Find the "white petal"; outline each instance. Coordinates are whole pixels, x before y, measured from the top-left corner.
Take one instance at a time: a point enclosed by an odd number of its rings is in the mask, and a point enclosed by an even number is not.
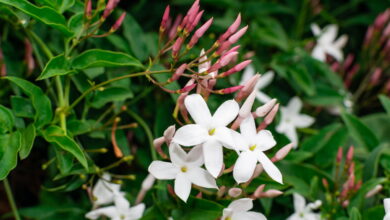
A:
[[[234,212],[245,212],[251,210],[253,206],[253,200],[249,198],[244,198],[233,201],[229,204],[228,208],[229,208]]]
[[[325,51],[321,45],[318,44],[313,48],[311,56],[318,60],[324,62],[326,60],[326,56]]]
[[[269,96],[264,93],[260,91],[257,91],[256,93],[256,97],[258,101],[262,103],[266,103],[270,101],[271,99]]]
[[[333,45],[329,45],[325,50],[326,53],[334,58],[338,61],[339,61],[339,62],[343,60],[343,52],[338,48],[337,48]]]
[[[129,209],[126,216],[127,218],[132,220],[135,219],[140,219],[142,216],[145,209],[145,205],[142,203],[140,204],[139,204]]]
[[[255,75],[255,70],[253,65],[251,64],[247,66],[244,71],[240,82],[240,85],[243,85],[244,84]]]
[[[117,210],[115,206],[108,206],[110,207],[105,207],[90,211],[84,216],[89,219],[93,219],[93,220],[97,219],[101,216],[105,216],[110,218],[114,218],[118,216],[119,212],[118,214]]]
[[[186,202],[189,196],[191,189],[191,182],[185,177],[187,176],[182,173],[179,173],[176,178],[175,180],[174,187],[174,191],[179,198]]]
[[[219,141],[224,146],[227,148],[231,149],[234,148],[234,141],[232,136],[232,132],[233,130],[226,127],[217,127],[215,130],[215,132],[211,139],[214,139]]]
[[[333,45],[337,48],[342,49],[346,44],[348,40],[348,36],[347,35],[343,35],[341,36],[335,41]]]
[[[262,75],[261,76],[259,79],[258,83],[257,84],[258,89],[262,89],[269,85],[272,81],[274,77],[274,72],[272,71],[268,71]]]
[[[384,205],[384,206],[386,213],[390,213],[390,198],[388,198],[384,199],[384,203],[383,201]]]
[[[265,151],[270,149],[276,145],[276,142],[271,132],[267,130],[261,130],[257,135],[256,137],[257,141],[257,146],[261,151]]]
[[[234,213],[232,217],[232,220],[266,220],[266,218],[263,214],[255,212],[241,212],[237,213]]]
[[[213,177],[217,178],[223,167],[223,149],[221,143],[215,140],[209,140],[203,144],[203,153],[205,162],[205,166],[206,168],[210,173]]]
[[[239,111],[239,107],[238,103],[234,100],[227,100],[229,101],[225,101],[222,105],[221,104],[214,114],[212,118],[212,126],[217,127],[222,126],[226,126],[234,120],[237,116]]]
[[[246,182],[251,178],[254,172],[257,163],[257,159],[253,152],[247,151],[245,151],[240,154],[235,164],[233,171],[233,176],[237,183],[241,183]]]
[[[192,146],[203,143],[203,142],[207,140],[209,136],[208,134],[208,130],[203,127],[203,126],[196,124],[190,124],[182,127],[178,129],[174,136],[172,141],[181,145],[186,146]]]
[[[337,25],[332,24],[325,27],[322,34],[319,39],[320,42],[325,44],[329,44],[333,42],[336,38],[337,32],[338,32],[338,28]]]
[[[262,165],[266,173],[274,180],[280,183],[281,184],[283,184],[281,172],[279,170],[273,163],[264,153],[260,151],[256,151],[256,156],[257,156],[259,161]]]
[[[177,144],[173,142],[172,142],[170,146],[169,147],[169,151],[170,159],[175,166],[179,167],[185,164],[186,163],[187,153]]]
[[[293,118],[293,124],[298,128],[303,128],[311,126],[314,122],[314,118],[308,115],[301,114]]]
[[[204,72],[210,68],[211,63],[210,61],[206,62],[203,62],[207,60],[207,55],[203,56],[205,53],[204,49],[202,49],[199,57],[203,57],[199,59],[199,61],[198,72],[200,73]]]
[[[390,213],[389,213],[385,215],[383,220],[390,220]]]
[[[196,123],[197,124],[204,125],[208,125],[206,124],[210,123],[211,118],[211,114],[206,103],[201,95],[197,94],[193,94],[186,97],[184,102],[188,112]]]
[[[190,169],[189,169],[187,173],[186,174],[188,179],[194,184],[201,187],[209,188],[213,188],[217,189],[219,187],[217,187],[215,179],[205,170],[199,167],[194,167]]]
[[[319,36],[321,34],[321,30],[320,28],[316,23],[312,23],[310,26],[311,29],[314,36]]]
[[[186,163],[188,166],[195,167],[199,167],[203,165],[204,164],[203,151],[203,147],[202,145],[198,145],[194,147],[190,150],[190,151],[187,156]]]
[[[291,126],[287,127],[283,132],[289,139],[294,145],[293,144],[294,149],[296,149],[298,145],[298,135],[295,127]]]
[[[222,220],[227,220],[225,219],[233,214],[233,210],[229,208],[225,208],[224,210],[223,208],[223,215],[221,219]]]
[[[150,173],[156,178],[161,180],[165,180],[174,179],[179,171],[177,167],[175,167],[172,163],[160,161],[153,161],[150,165],[148,169],[149,173]]]
[[[249,145],[248,141],[238,132],[233,130],[231,132],[234,143],[233,148],[233,150],[240,151],[248,150],[249,146]]]
[[[288,112],[293,113],[299,113],[302,107],[302,101],[297,97],[293,97],[289,102],[287,108],[286,108]]]
[[[118,193],[120,189],[120,185],[119,184],[115,184],[108,182],[111,178],[110,176],[103,175],[104,180],[100,179],[96,184],[94,188],[92,193],[96,200],[94,202],[95,205],[102,205],[107,204],[113,202],[114,196],[114,195]]]
[[[253,139],[256,135],[256,129],[255,120],[252,115],[251,113],[250,115],[241,122],[240,127],[240,131],[242,135],[243,136],[248,139]],[[250,142],[253,140],[247,140]]]
[[[306,204],[304,197],[297,193],[293,193],[293,197],[294,205],[295,212],[300,212],[304,211]]]
[[[115,204],[116,207],[118,212],[122,213],[126,213],[130,207],[129,201],[122,195],[117,195],[114,200]]]

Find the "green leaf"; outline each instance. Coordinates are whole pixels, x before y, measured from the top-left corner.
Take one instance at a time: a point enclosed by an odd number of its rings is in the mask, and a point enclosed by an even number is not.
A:
[[[64,175],[68,174],[71,171],[74,164],[73,161],[73,157],[70,153],[59,148],[55,148],[56,157],[58,169],[59,169],[61,174]]]
[[[63,54],[61,54],[49,60],[49,62],[47,63],[39,77],[36,79],[39,80],[46,79],[51,77],[56,76],[66,75],[74,72],[74,70],[71,70],[70,67],[69,61],[67,60]]]
[[[132,16],[128,13],[123,22],[123,34],[127,41],[135,57],[142,61],[146,60],[148,57],[148,50],[147,46],[145,42],[144,34],[141,27],[140,26]]]
[[[119,52],[115,52],[106,50],[95,49],[91,49],[86,51],[74,58],[72,62],[73,68],[78,69],[84,69],[92,67],[110,67],[131,66],[138,67],[142,68],[143,66],[138,60],[131,56],[127,54]]]
[[[25,159],[30,153],[33,146],[34,141],[36,136],[36,130],[34,125],[32,124],[30,124],[30,125],[20,131],[22,135],[21,142],[21,148],[19,154],[21,160]]]
[[[379,142],[377,138],[372,131],[357,118],[357,117],[345,112],[341,114],[344,121],[349,131],[352,138],[360,145],[365,147],[370,151],[374,149],[374,148],[378,146]]]
[[[17,161],[18,152],[21,146],[21,136],[20,132],[15,132],[11,134],[0,135],[0,180],[2,180],[7,177],[8,173],[13,169],[16,167]]]
[[[60,127],[56,126],[50,126],[44,131],[43,135],[46,140],[51,143],[54,143],[64,150],[70,153],[87,169],[88,169],[87,159],[86,158],[81,148],[73,139],[68,136],[64,134],[63,130]]]
[[[67,28],[65,18],[50,7],[39,7],[31,3],[26,0],[0,0],[0,3],[6,4],[7,5],[12,6],[20,10],[38,20],[58,30],[59,30],[67,36],[71,36],[72,32]]]
[[[0,134],[3,134],[13,130],[12,129],[14,124],[14,117],[11,110],[2,105],[0,105]]]
[[[117,101],[123,101],[129,98],[133,98],[133,93],[129,90],[124,88],[118,87],[113,87],[109,88],[104,89],[106,90],[101,91],[97,91],[97,95],[93,98],[92,103],[92,107],[96,108],[100,108],[102,107],[106,104],[110,102]]]
[[[390,115],[390,98],[384,95],[380,95],[379,98],[388,115]]]
[[[361,215],[359,211],[356,207],[353,207],[350,212],[350,218],[348,219],[353,220],[360,220],[362,219]]]
[[[360,208],[364,205],[365,199],[366,201],[365,195],[376,186],[385,182],[386,180],[386,178],[377,178],[364,182],[362,186],[358,191],[350,200],[349,208],[355,207]]]
[[[363,176],[364,180],[368,180],[372,178],[376,177],[378,170],[379,161],[381,156],[384,152],[385,150],[390,148],[390,144],[388,143],[383,143],[383,144],[373,150],[368,156],[364,164],[363,172]]]
[[[303,66],[298,65],[296,66],[292,66],[289,68],[289,72],[291,76],[291,77],[294,81],[307,95],[311,96],[315,94],[315,89],[314,82],[311,76],[308,72],[306,68]]]
[[[47,124],[51,121],[53,116],[51,104],[50,100],[43,92],[39,87],[35,85],[30,82],[20,78],[8,76],[4,78],[7,79],[14,83],[19,87],[30,97],[32,104],[35,109],[35,117],[34,115],[35,125],[37,129]]]
[[[187,201],[187,203],[186,207],[182,207],[179,211],[178,209],[174,210],[173,215],[174,219],[181,219],[202,220],[214,220],[221,216],[224,207],[219,204],[212,201],[190,197],[189,201]]]
[[[35,112],[31,102],[29,99],[19,96],[12,96],[11,99],[11,103],[12,109],[16,117],[33,118],[34,118]]]

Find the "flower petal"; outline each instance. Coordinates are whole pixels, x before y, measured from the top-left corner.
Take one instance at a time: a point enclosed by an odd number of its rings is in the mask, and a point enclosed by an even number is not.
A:
[[[291,142],[292,144],[293,142],[293,148],[296,149],[298,144],[298,135],[295,127],[291,126],[290,126],[284,131],[282,132],[288,137]]]
[[[274,180],[280,183],[281,184],[283,184],[282,175],[278,168],[274,165],[272,161],[262,152],[260,151],[256,151],[256,155],[258,159],[258,160],[262,165],[266,173]]]
[[[114,196],[115,194],[119,193],[120,189],[120,185],[108,182],[111,178],[111,176],[103,175],[104,181],[103,179],[99,179],[99,181],[98,181],[93,189],[92,193],[93,195],[96,199],[94,202],[94,204],[99,206],[113,202]]]
[[[234,148],[234,141],[232,136],[232,132],[233,130],[226,127],[217,127],[215,130],[215,132],[211,139],[218,140],[224,146],[227,148],[232,149]]]
[[[260,91],[257,91],[256,93],[256,97],[258,101],[262,103],[266,103],[270,101],[271,99],[269,96],[264,93]]]
[[[151,173],[154,177],[158,179],[163,180],[175,179],[175,178],[179,171],[177,167],[175,167],[172,163],[160,161],[153,161],[150,165],[148,169],[149,173]]]
[[[211,139],[203,144],[203,153],[205,162],[205,166],[206,168],[213,177],[217,178],[221,171],[223,167],[223,149],[221,143],[220,143],[216,140]]]
[[[302,107],[302,101],[297,97],[293,97],[289,102],[287,106],[287,108],[286,108],[289,113],[294,113],[298,114],[300,111]]]
[[[304,197],[297,193],[293,193],[293,197],[294,205],[295,212],[300,212],[304,211],[306,204]]]
[[[229,204],[228,208],[232,209],[233,213],[236,212],[245,212],[251,210],[253,206],[253,200],[249,198],[243,198],[234,201]]]
[[[315,121],[314,118],[308,115],[302,114],[299,115],[293,118],[293,124],[298,128],[303,128],[311,126],[314,122]]]
[[[384,204],[384,208],[387,214],[388,212],[390,215],[390,198],[386,198],[386,200],[385,198],[383,202]]]
[[[251,178],[254,172],[257,163],[257,159],[253,152],[247,151],[243,151],[239,156],[235,164],[233,171],[233,176],[237,183],[241,183],[246,182]]]
[[[242,134],[236,131],[232,130],[231,132],[234,143],[233,148],[233,150],[236,150],[238,154],[239,152],[237,151],[244,151],[249,149],[249,145],[248,141],[244,138]]]
[[[193,146],[205,142],[209,137],[207,129],[206,130],[203,126],[196,124],[190,124],[182,127],[178,129],[174,136],[172,141],[179,144],[183,146]]]
[[[145,209],[145,204],[141,203],[133,207],[128,210],[127,215],[126,217],[131,220],[134,219],[140,219],[142,216]]]
[[[237,213],[234,213],[231,218],[233,220],[266,220],[266,218],[263,214],[255,212],[241,212]]]
[[[214,114],[212,118],[212,126],[217,127],[222,126],[226,126],[234,120],[237,116],[239,111],[239,107],[238,103],[234,100],[227,100],[229,101],[225,101],[222,105],[221,104]]]
[[[348,36],[347,35],[343,35],[341,36],[335,41],[333,45],[335,45],[333,46],[341,50],[344,47],[348,40]]]
[[[203,165],[204,164],[203,151],[203,147],[202,145],[198,145],[194,147],[190,150],[190,151],[187,156],[186,163],[188,166],[193,167],[199,167]]]
[[[199,167],[194,167],[190,169],[189,169],[187,173],[186,174],[188,179],[194,184],[201,187],[209,188],[213,188],[217,189],[219,187],[217,187],[215,179],[210,175],[210,173],[203,169]]]
[[[339,61],[339,62],[343,60],[343,51],[342,53],[341,49],[337,48],[333,45],[331,45],[325,48],[325,52],[334,58],[338,61]]]
[[[258,81],[256,86],[261,90],[262,89],[269,85],[272,81],[274,77],[274,72],[272,71],[267,71],[266,73],[262,74]]]
[[[111,218],[115,218],[120,216],[118,216],[119,214],[115,206],[108,206],[110,207],[105,207],[93,210],[87,213],[85,216],[88,219],[93,219],[93,220],[97,219],[101,216],[105,216]]]
[[[310,26],[311,29],[314,36],[319,36],[321,34],[321,30],[320,28],[316,23],[312,23]]]
[[[311,54],[313,58],[314,58],[320,61],[324,62],[326,59],[326,55],[323,47],[322,46],[317,44],[313,49]]]
[[[207,105],[205,101],[201,95],[197,94],[191,94],[193,95],[189,95],[186,97],[184,102],[187,110],[193,119],[196,123],[196,124],[205,125],[209,124],[212,117]]]
[[[247,66],[244,71],[240,82],[240,85],[243,85],[244,84],[255,75],[255,70],[253,65],[251,64]]]
[[[326,26],[323,30],[323,32],[319,39],[317,40],[324,44],[331,44],[336,38],[338,30],[338,26],[333,24]]]
[[[169,151],[170,159],[175,166],[179,167],[185,164],[186,163],[187,153],[177,144],[173,142],[172,142],[169,147]]]
[[[250,143],[254,138],[256,135],[256,129],[255,120],[252,115],[251,113],[250,115],[241,122],[240,127],[240,131],[243,136],[244,136],[247,140],[248,138]]]
[[[256,136],[257,142],[257,146],[261,151],[265,151],[270,149],[276,145],[276,142],[274,138],[273,137],[272,133],[268,130],[260,130]]]
[[[130,204],[128,200],[122,195],[119,195],[115,196],[114,202],[118,212],[121,213],[126,213],[130,207]]]
[[[175,180],[174,187],[174,191],[179,198],[186,202],[189,196],[191,189],[191,184],[190,180],[187,179],[185,174],[181,173],[179,173],[176,178]]]

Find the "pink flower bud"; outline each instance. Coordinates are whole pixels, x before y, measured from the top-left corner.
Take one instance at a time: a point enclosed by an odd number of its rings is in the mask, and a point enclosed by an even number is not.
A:
[[[168,82],[172,82],[178,80],[183,73],[186,69],[187,68],[187,64],[185,63],[178,67],[177,69],[173,75],[169,80],[168,78]]]
[[[166,159],[169,157],[163,152],[162,147],[163,143],[165,142],[165,138],[163,137],[158,137],[160,138],[156,138],[153,142],[153,144],[157,152],[162,158]]]
[[[383,186],[380,184],[377,185],[372,189],[370,191],[366,193],[365,198],[368,198],[372,197],[378,193],[383,189]]]
[[[192,37],[188,45],[189,48],[191,48],[198,42],[199,38],[203,36],[204,34],[208,29],[211,25],[213,21],[213,18],[210,19],[198,29],[196,31]]]
[[[260,77],[260,74],[256,74],[246,82],[245,83],[243,88],[237,95],[235,99],[238,103],[239,102],[245,98],[252,92]]]
[[[85,12],[84,10],[85,16],[89,19],[93,16],[91,15],[92,13],[92,1],[90,0],[88,0],[85,6]]]
[[[163,135],[165,140],[166,144],[169,146],[172,139],[175,133],[175,125],[172,125],[170,126],[165,130]]]
[[[322,178],[322,183],[324,187],[324,188],[328,189],[329,187],[329,185],[328,181],[324,178]]]
[[[380,68],[375,68],[375,69],[371,77],[370,82],[371,86],[374,86],[378,84],[380,79],[382,75],[382,69]]]
[[[195,88],[197,84],[195,82],[194,84],[186,86],[185,87],[181,89],[176,91],[176,93],[186,93],[190,91],[194,88]]]
[[[235,86],[219,90],[216,91],[216,93],[221,94],[228,94],[233,93],[243,88],[243,86],[239,85],[240,86]]]
[[[265,184],[261,184],[263,185],[258,186],[254,192],[254,194],[253,192],[254,197],[258,198],[261,197],[262,192],[263,193],[265,186]]]
[[[225,51],[231,46],[231,43],[228,41],[226,41],[221,44],[216,52],[216,55],[222,55],[224,52]]]
[[[336,158],[336,161],[339,165],[341,163],[343,156],[343,150],[341,146],[340,148],[339,146],[338,151]]]
[[[25,61],[27,65],[27,70],[28,74],[31,74],[35,67],[35,62],[33,56],[33,49],[31,44],[29,40],[26,37],[25,42]],[[1,61],[1,56],[0,59]]]
[[[390,16],[390,11],[388,10],[386,10],[386,11],[378,15],[374,23],[374,27],[379,30],[380,29],[382,29],[385,24],[388,20]]]
[[[220,78],[228,76],[240,71],[250,64],[253,61],[249,60],[245,60],[247,61],[244,61],[236,65],[232,68],[225,72],[219,75],[218,74],[218,78]]]
[[[123,12],[120,17],[119,17],[115,23],[112,27],[110,31],[113,32],[117,30],[121,25],[126,15],[126,12]]]
[[[331,66],[332,71],[337,72],[340,67],[340,64],[338,62],[334,62]]]
[[[221,55],[224,56],[227,54],[231,53],[232,52],[237,52],[238,50],[241,46],[239,45],[236,46],[227,51],[222,53]]]
[[[388,24],[387,25],[383,32],[382,36],[385,38],[389,37],[390,35],[390,23]]]
[[[179,37],[175,42],[172,48],[172,55],[175,59],[177,57],[180,51],[182,44],[184,40],[182,37]]]
[[[241,29],[233,35],[230,37],[228,41],[232,44],[236,43],[240,38],[244,35],[248,28],[248,26],[245,26],[245,27]]]
[[[233,52],[228,54],[227,54],[219,59],[216,63],[207,70],[208,73],[216,71],[225,66],[239,53],[237,52]]]
[[[178,29],[178,27],[182,19],[182,15],[180,13],[175,19],[168,33],[168,37],[170,41],[172,39],[176,36]]]
[[[230,188],[228,192],[229,196],[230,196],[234,198],[235,198],[241,195],[242,191],[242,189],[240,188],[231,188],[231,190]]]
[[[373,26],[369,26],[365,36],[364,45],[366,48],[371,41],[374,33],[374,28]]]
[[[203,10],[199,12],[196,16],[194,20],[191,24],[192,25],[188,28],[188,32],[191,32],[198,24],[204,12],[204,10]]]
[[[347,153],[346,158],[346,162],[348,163],[352,162],[354,151],[354,147],[352,146],[350,146]]]
[[[166,6],[162,19],[160,26],[160,31],[163,32],[167,27],[167,22],[169,18],[170,10],[170,6],[168,6],[170,5]]]
[[[263,105],[257,108],[255,112],[255,116],[258,117],[263,117],[273,108],[277,101],[276,99],[273,99],[269,101]]]
[[[272,109],[267,115],[264,119],[264,122],[269,125],[270,124],[271,124],[274,119],[279,108],[279,103],[275,105]]]
[[[241,107],[239,111],[239,117],[244,119],[248,117],[250,115],[252,107],[256,97],[256,93],[254,90],[248,97],[245,101]]]
[[[103,13],[103,14],[102,18],[105,19],[107,18],[118,4],[121,1],[119,0],[109,0]]]
[[[155,179],[153,175],[149,174],[147,176],[142,183],[141,188],[146,191],[150,190],[153,185],[155,181]]]
[[[278,151],[277,152],[274,157],[272,161],[274,162],[279,161],[285,158],[293,147],[294,145],[295,144],[291,143],[286,145]]]
[[[225,193],[227,188],[225,187],[227,186],[223,186],[219,187],[219,188],[217,192],[217,196],[218,198],[222,197]]]
[[[354,60],[354,55],[352,54],[348,54],[348,55],[345,60],[343,64],[343,67],[344,71],[347,71],[352,64]]]
[[[344,208],[348,207],[349,203],[350,203],[349,200],[344,200],[346,201],[343,201],[342,205]]]
[[[239,13],[236,19],[230,26],[224,34],[220,36],[220,38],[218,40],[219,43],[222,43],[224,41],[237,30],[240,25],[241,21],[241,16]]]
[[[271,198],[273,198],[279,196],[283,194],[283,192],[278,190],[272,189],[267,191],[263,193],[262,192],[262,197]]]
[[[345,83],[346,88],[350,88],[349,87],[351,83],[353,78],[360,69],[360,65],[358,64],[354,64],[356,65],[353,65],[352,69],[347,73],[346,78],[344,83]]]

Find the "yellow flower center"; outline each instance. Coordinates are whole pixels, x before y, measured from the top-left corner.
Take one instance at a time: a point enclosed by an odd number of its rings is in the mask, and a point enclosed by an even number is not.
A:
[[[211,128],[208,132],[211,137],[215,132],[216,129],[214,127],[212,130]]]
[[[187,167],[183,166],[182,168],[181,166],[181,171],[183,172],[187,172]]]
[[[227,217],[227,218],[224,219],[226,220],[231,220],[232,218],[231,217]]]
[[[248,148],[252,151],[254,151],[255,150],[257,146],[255,145],[253,145]]]

